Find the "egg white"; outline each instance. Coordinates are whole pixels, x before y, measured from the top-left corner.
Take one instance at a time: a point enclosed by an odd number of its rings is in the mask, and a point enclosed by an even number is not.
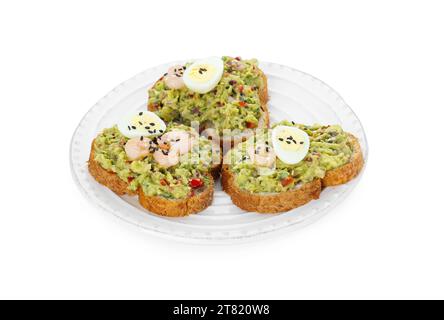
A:
[[[272,141],[273,147],[278,158],[284,163],[293,165],[299,163],[305,158],[308,153],[310,145],[310,140],[308,134],[299,128],[287,126],[278,126],[272,130]],[[297,146],[293,146],[298,150],[289,150],[295,143],[291,140],[286,140],[289,134],[294,137],[297,143]],[[284,141],[280,141],[279,138],[285,139]],[[284,135],[284,133],[288,133]]]

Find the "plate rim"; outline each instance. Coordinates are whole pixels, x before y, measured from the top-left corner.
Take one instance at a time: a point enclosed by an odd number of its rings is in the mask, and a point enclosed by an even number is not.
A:
[[[267,230],[263,230],[250,234],[246,234],[239,236],[231,236],[227,238],[209,237],[197,237],[185,236],[178,233],[170,233],[148,227],[126,218],[107,208],[94,198],[90,194],[81,183],[74,166],[73,159],[74,145],[75,139],[85,119],[104,101],[113,93],[117,92],[119,88],[152,70],[188,60],[182,60],[165,63],[147,69],[126,80],[115,87],[104,96],[97,101],[85,114],[77,125],[71,138],[69,156],[70,166],[70,170],[74,180],[84,197],[97,208],[113,215],[126,223],[140,228],[149,234],[157,236],[166,239],[197,244],[235,244],[260,240],[288,233],[295,230],[308,226],[322,218],[345,199],[358,184],[362,177],[368,163],[369,147],[367,137],[362,122],[354,111],[346,102],[342,96],[328,84],[316,77],[310,74],[288,66],[278,63],[263,61],[259,61],[260,65],[264,64],[281,68],[304,75],[316,81],[331,92],[336,95],[343,105],[353,116],[362,132],[361,143],[365,143],[364,158],[364,166],[358,176],[351,181],[347,183],[350,187],[344,191],[332,202],[327,206],[321,209],[315,214],[305,219]]]

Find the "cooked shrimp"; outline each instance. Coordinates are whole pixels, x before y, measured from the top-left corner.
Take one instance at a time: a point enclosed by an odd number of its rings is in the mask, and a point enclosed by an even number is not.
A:
[[[228,65],[234,69],[237,70],[241,71],[245,69],[246,68],[245,64],[241,61],[235,60],[233,60],[229,62]]]
[[[182,77],[183,75],[184,70],[185,70],[183,66],[177,65],[172,67],[168,70],[167,76],[166,74],[165,78],[165,82],[168,87],[172,89],[180,89],[184,86],[184,82]]]
[[[153,155],[155,160],[156,160],[159,165],[166,168],[173,166],[179,163],[179,154],[177,150],[164,150],[158,149],[160,150],[155,151]]]
[[[124,148],[127,156],[130,161],[133,161],[141,159],[145,157],[150,153],[149,148],[150,148],[151,140],[147,138],[139,139],[141,138],[134,138],[129,140],[128,140]]]
[[[275,163],[276,159],[276,155],[273,148],[264,143],[259,143],[254,146],[253,145],[248,147],[247,152],[249,156],[256,165],[263,167],[270,167]]]
[[[162,136],[159,142],[159,147],[162,148],[162,145],[167,145],[170,147],[169,150],[177,150],[181,156],[182,155],[188,153],[196,142],[195,137],[191,137],[190,133],[182,130],[174,130],[167,133]]]

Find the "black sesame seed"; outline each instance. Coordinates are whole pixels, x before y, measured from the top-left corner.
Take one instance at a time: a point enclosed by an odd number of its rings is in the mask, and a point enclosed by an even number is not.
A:
[[[284,141],[284,139],[283,138],[279,138],[279,141]]]
[[[303,140],[302,142],[301,140],[300,144],[304,144]]]
[[[131,126],[128,126],[128,129],[131,130],[132,129]]]
[[[143,114],[143,112],[141,112],[140,111],[139,116],[142,116]]]
[[[136,126],[132,126],[131,128],[135,130],[137,129]]]
[[[165,131],[161,129],[160,130],[159,128],[159,132],[162,133]]]
[[[150,126],[146,126],[145,128],[146,130],[150,130],[152,128]]]
[[[291,144],[291,141],[286,141],[287,144]]]
[[[156,124],[154,123],[150,123],[150,126],[154,126]]]

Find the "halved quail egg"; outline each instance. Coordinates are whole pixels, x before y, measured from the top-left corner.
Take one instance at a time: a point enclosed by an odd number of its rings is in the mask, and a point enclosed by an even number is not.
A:
[[[166,125],[162,119],[158,117],[155,113],[147,111],[140,111],[135,114],[131,114],[123,118],[118,124],[118,128],[121,133],[125,136],[129,138],[145,137],[162,135],[166,129]]]
[[[310,144],[310,140],[308,134],[299,128],[287,126],[278,126],[272,130],[272,141],[275,152],[278,158],[282,161],[287,164],[296,164],[303,160],[307,154],[309,150]]]
[[[222,77],[224,70],[224,64],[222,58],[214,57],[209,58],[197,61],[188,67],[186,69],[183,75],[183,80],[187,88],[192,91],[203,94],[209,92],[215,88],[220,81]]]

